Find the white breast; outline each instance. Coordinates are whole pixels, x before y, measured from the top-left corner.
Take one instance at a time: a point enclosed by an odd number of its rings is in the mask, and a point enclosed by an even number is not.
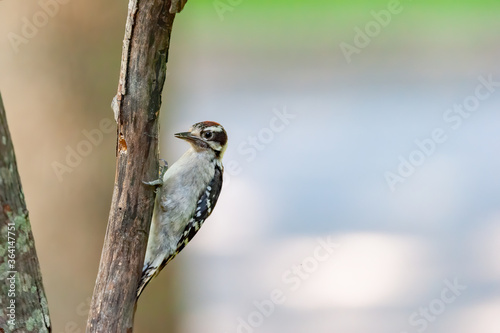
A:
[[[213,153],[208,152],[196,152],[191,148],[175,163],[167,169],[163,179],[163,185],[160,189],[156,199],[155,208],[148,244],[148,251],[147,255],[155,257],[157,255],[164,257],[173,253],[176,249],[177,244],[185,228],[195,211],[198,199],[205,190],[214,175]]]

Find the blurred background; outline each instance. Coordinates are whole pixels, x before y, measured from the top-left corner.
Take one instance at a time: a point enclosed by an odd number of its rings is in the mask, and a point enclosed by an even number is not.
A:
[[[172,163],[189,147],[172,136],[199,121],[214,120],[226,126],[231,142],[225,156],[225,185],[216,210],[194,240],[148,287],[139,302],[135,332],[224,333],[278,332],[409,333],[417,332],[498,333],[500,328],[500,113],[500,19],[500,1],[448,1],[444,0],[394,1],[190,0],[174,24],[162,110],[161,156]],[[0,84],[30,214],[55,333],[84,332],[107,222],[115,170],[115,132],[106,125],[114,118],[109,103],[116,92],[127,5],[126,1],[1,0],[0,5]]]

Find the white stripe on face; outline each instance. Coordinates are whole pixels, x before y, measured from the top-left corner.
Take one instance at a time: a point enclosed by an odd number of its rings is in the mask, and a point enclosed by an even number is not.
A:
[[[221,132],[223,131],[223,128],[220,126],[212,126],[204,128],[204,131]]]
[[[216,142],[208,142],[208,143],[211,147],[213,149],[217,151],[220,151],[222,148],[220,143]]]

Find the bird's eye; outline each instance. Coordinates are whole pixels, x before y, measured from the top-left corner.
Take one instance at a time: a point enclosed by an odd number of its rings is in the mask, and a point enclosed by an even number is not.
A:
[[[205,140],[209,140],[212,139],[213,135],[213,133],[209,131],[205,132],[202,135]]]

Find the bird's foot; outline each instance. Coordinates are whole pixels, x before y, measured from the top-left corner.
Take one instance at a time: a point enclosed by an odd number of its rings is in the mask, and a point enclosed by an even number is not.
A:
[[[162,164],[164,165],[160,165],[159,176],[160,174],[160,179],[163,179],[163,177],[168,168],[168,162],[166,160],[162,159],[159,160],[164,163]]]
[[[165,159],[160,159],[161,162],[163,162],[163,165],[160,165],[159,174],[159,178],[155,180],[151,181],[144,181],[142,182],[146,185],[158,187],[162,185],[163,183],[163,177],[168,168],[168,164]]]

